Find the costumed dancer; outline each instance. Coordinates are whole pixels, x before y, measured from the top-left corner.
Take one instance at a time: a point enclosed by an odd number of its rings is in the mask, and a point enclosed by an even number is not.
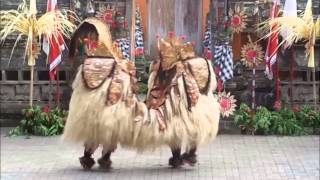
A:
[[[213,92],[216,88],[216,79],[210,62],[200,57],[196,57],[193,45],[190,43],[182,43],[181,39],[172,35],[165,39],[158,40],[158,46],[160,54],[160,59],[155,61],[151,64],[146,103],[149,110],[149,119],[150,123],[149,128],[154,124],[159,128],[152,131],[148,130],[148,125],[144,126],[136,139],[136,147],[146,148],[153,145],[167,144],[171,148],[173,156],[169,159],[169,165],[176,167],[182,166],[183,162],[193,165],[197,162],[196,157],[196,150],[199,145],[211,142],[217,134],[220,115],[219,105],[216,98],[213,96]],[[181,156],[181,148],[186,145],[186,152]],[[154,142],[147,139],[152,137]],[[147,133],[153,133],[148,135]]]
[[[102,157],[97,161],[102,168],[109,168],[111,164],[110,156],[112,151],[116,148],[118,141],[119,133],[119,121],[125,119],[134,118],[136,121],[144,115],[137,116],[127,113],[134,111],[137,101],[134,94],[137,89],[136,85],[135,73],[136,69],[133,63],[122,59],[121,55],[117,50],[112,42],[111,34],[107,25],[101,21],[95,18],[88,18],[82,22],[73,35],[70,46],[70,56],[73,57],[82,40],[86,43],[86,58],[82,66],[80,65],[78,72],[72,85],[73,91],[69,107],[69,112],[63,136],[63,140],[79,143],[83,143],[85,147],[83,156],[79,158],[80,162],[84,169],[89,169],[93,166],[95,162],[92,155],[99,145],[103,145]]]

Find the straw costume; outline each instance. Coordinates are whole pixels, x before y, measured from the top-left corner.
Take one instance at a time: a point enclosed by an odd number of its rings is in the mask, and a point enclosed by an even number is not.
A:
[[[133,117],[129,112],[136,106],[134,99],[134,93],[137,89],[135,85],[135,65],[129,61],[121,59],[121,55],[113,45],[110,33],[108,26],[98,19],[92,18],[88,18],[80,24],[79,28],[75,32],[71,40],[70,51],[70,56],[73,57],[81,39],[86,42],[86,49],[85,51],[87,56],[82,66],[81,65],[72,85],[73,91],[69,106],[69,112],[63,136],[63,140],[85,144],[84,156],[80,158],[80,162],[84,168],[90,169],[95,162],[91,156],[100,144],[103,146],[103,157],[98,161],[101,166],[107,168],[112,164],[109,157],[111,153],[117,146],[119,134],[119,120],[126,119]]]
[[[91,156],[99,145],[103,146],[103,155],[98,161],[101,167],[109,168],[111,164],[110,156],[119,142],[124,147],[133,148],[139,151],[152,150],[163,145],[169,145],[174,156],[169,160],[169,164],[174,167],[180,167],[184,161],[192,165],[196,162],[196,149],[198,145],[210,142],[217,134],[220,111],[218,101],[213,97],[213,92],[216,87],[216,80],[210,62],[204,59],[195,57],[193,46],[188,43],[183,44],[177,37],[159,41],[160,60],[154,61],[150,69],[150,78],[148,84],[149,90],[147,96],[146,103],[138,101],[136,97],[137,88],[135,74],[135,67],[133,63],[122,59],[121,55],[113,45],[108,27],[98,19],[90,18],[82,23],[75,33],[71,41],[70,54],[74,55],[80,39],[87,41],[87,57],[79,70],[73,83],[73,93],[71,98],[68,118],[63,136],[64,140],[83,143],[85,147],[84,156],[80,158],[80,162],[84,168],[90,169],[95,162]],[[185,145],[187,150],[185,154],[181,157],[181,149]]]
[[[182,160],[192,165],[197,162],[195,153],[198,145],[205,144],[213,140],[217,133],[220,114],[219,105],[216,98],[212,95],[216,87],[216,82],[215,75],[212,69],[210,62],[202,58],[196,57],[192,43],[182,43],[180,38],[171,35],[166,40],[162,39],[158,42],[158,46],[160,54],[160,60],[154,61],[151,65],[151,72],[148,85],[149,90],[147,96],[147,105],[151,118],[155,118],[158,122],[160,131],[163,131],[164,140],[170,147],[172,151],[173,157],[169,159],[169,164],[175,167],[180,166]],[[186,146],[186,152],[180,157],[181,146]]]

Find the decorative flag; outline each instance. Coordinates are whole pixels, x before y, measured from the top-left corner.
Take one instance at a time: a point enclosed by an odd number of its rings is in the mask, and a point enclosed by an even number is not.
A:
[[[47,54],[49,66],[49,75],[51,80],[55,80],[57,78],[55,78],[58,65],[61,63],[61,59],[62,51],[65,49],[63,37],[60,33],[55,37],[49,38],[51,39],[49,43],[47,39],[48,38],[44,38],[43,47],[43,51]],[[52,11],[58,10],[57,5],[57,0],[48,0],[47,3],[47,12]]]
[[[121,39],[116,39],[115,42],[116,47],[120,50],[123,56],[123,58],[127,59],[128,61],[130,58],[130,41],[126,38],[119,38]]]
[[[203,42],[204,52],[203,51],[204,56],[207,60],[211,60],[212,58],[212,52],[211,50],[212,42],[211,25],[210,21],[207,21],[205,35],[204,33],[204,38]]]
[[[297,17],[297,4],[296,0],[286,0],[285,4],[284,5],[283,13],[283,17]],[[288,28],[283,30],[280,33],[283,38],[284,39],[285,39],[289,36],[288,35],[292,33]],[[289,46],[287,44],[286,42],[285,48]]]
[[[270,32],[273,32],[269,38],[268,42],[267,49],[265,56],[265,60],[266,68],[265,72],[268,78],[271,79],[273,78],[272,65],[276,62],[278,46],[278,32],[276,32],[274,31],[278,28],[277,25],[273,25],[270,30]],[[271,14],[271,19],[274,19],[278,17],[279,11],[280,1],[278,0],[274,0],[273,2],[273,6]]]
[[[135,13],[136,17],[135,34],[135,55],[136,57],[141,56],[144,54],[144,49],[143,36],[142,27],[141,23],[142,23],[141,19],[141,15],[139,7],[137,7],[136,14]]]
[[[218,68],[219,66],[219,78],[224,82],[228,80],[233,78],[233,57],[232,48],[227,42],[226,44],[220,45],[215,46],[215,51],[214,58],[215,64]]]

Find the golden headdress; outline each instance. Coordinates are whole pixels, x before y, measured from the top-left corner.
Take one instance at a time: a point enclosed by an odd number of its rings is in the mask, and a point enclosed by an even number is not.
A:
[[[162,39],[158,40],[158,49],[160,53],[161,68],[164,70],[168,70],[172,68],[179,59],[179,54],[176,47],[181,45],[181,42],[177,38],[173,36],[170,36],[165,39],[166,40]]]
[[[187,42],[183,44],[179,49],[180,56],[181,60],[185,60],[196,57],[195,49],[194,48],[194,44],[190,42]]]
[[[194,49],[193,44],[189,42],[185,43],[182,42],[182,38],[176,36],[172,33],[168,33],[170,34],[164,39],[159,39],[158,42],[158,47],[160,54],[160,56],[161,66],[163,70],[168,70],[174,67],[175,63],[181,60],[184,60],[195,57],[195,53]]]

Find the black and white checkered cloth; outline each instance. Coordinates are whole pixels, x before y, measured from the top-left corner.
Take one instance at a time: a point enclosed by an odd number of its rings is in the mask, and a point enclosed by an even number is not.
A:
[[[233,57],[232,48],[231,46],[227,44],[222,44],[224,45],[219,45],[215,46],[214,60],[214,64],[218,67],[220,68],[219,75],[220,79],[224,82],[232,78],[233,78]]]
[[[124,58],[129,60],[130,58],[130,41],[126,38],[119,38],[121,39],[116,39],[116,42],[115,40],[117,48],[119,48],[120,49],[122,53]]]
[[[135,33],[135,48],[136,56],[139,56],[143,54],[144,50],[143,31],[142,33],[142,22],[140,10],[139,8],[136,9],[136,13],[135,16],[136,14]]]
[[[135,50],[136,56],[139,55],[143,54],[144,50],[143,31],[142,33],[141,18],[140,12],[137,8],[136,14],[136,18],[135,35]],[[120,39],[116,39],[116,41],[115,41],[117,46],[121,51],[125,59],[131,60],[130,59],[130,40],[127,38],[122,38]],[[137,54],[138,51],[141,54]]]
[[[211,48],[212,44],[212,40],[211,27],[210,22],[207,22],[206,29],[204,36],[203,43],[203,54],[206,59],[211,59],[212,53]]]
[[[134,48],[139,49],[139,48],[142,49],[144,48],[143,38],[143,34],[140,27],[136,27],[135,34],[135,39],[136,47]]]

